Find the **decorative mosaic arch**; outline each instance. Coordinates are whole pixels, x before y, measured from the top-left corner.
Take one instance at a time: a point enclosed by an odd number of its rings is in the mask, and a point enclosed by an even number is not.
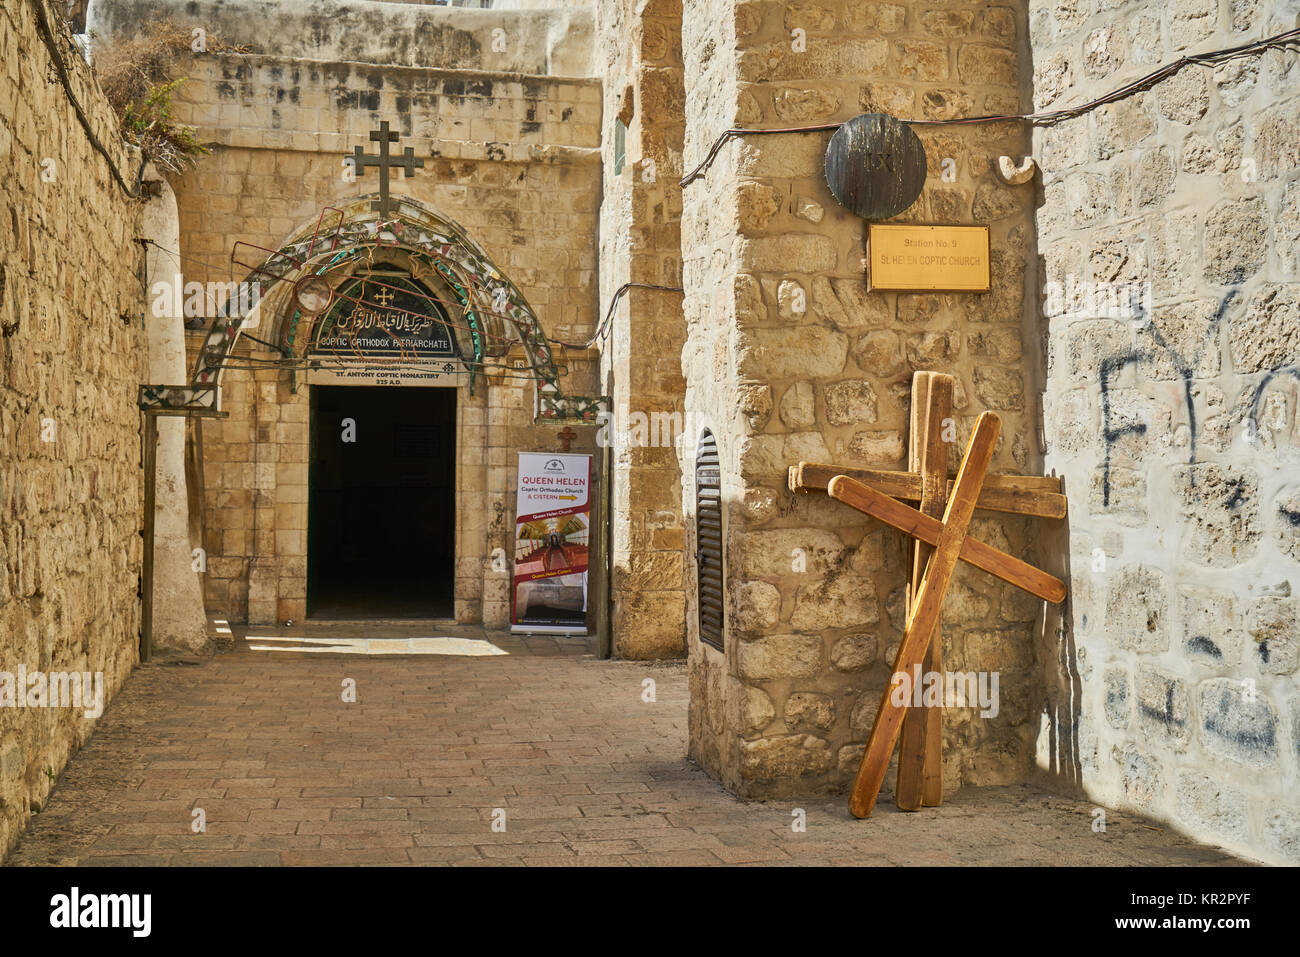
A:
[[[357,198],[340,207],[326,207],[316,220],[302,225],[277,251],[270,251],[260,264],[242,264],[251,269],[244,281],[261,285],[261,300],[245,315],[217,315],[206,333],[188,386],[141,385],[140,406],[147,411],[177,413],[189,411],[213,413],[218,410],[220,380],[242,331],[257,327],[286,358],[284,365],[293,370],[306,362],[296,353],[305,346],[296,334],[301,315],[291,292],[297,279],[362,265],[375,256],[405,255],[438,277],[462,308],[465,325],[452,328],[473,379],[493,360],[502,360],[516,341],[522,345],[529,371],[537,382],[537,422],[592,422],[608,404],[605,398],[563,395],[559,379],[567,372],[556,365],[554,350],[524,295],[459,225],[407,197],[392,197],[395,210],[390,220],[380,222],[379,214],[371,209],[372,194]],[[263,326],[262,317],[270,317],[270,326]]]

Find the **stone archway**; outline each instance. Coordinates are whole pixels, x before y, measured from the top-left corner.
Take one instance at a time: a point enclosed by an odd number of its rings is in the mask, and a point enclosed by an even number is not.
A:
[[[275,251],[238,243],[231,259],[248,269],[241,288],[261,288],[255,307],[245,312],[234,307],[215,317],[200,348],[189,385],[142,385],[141,408],[217,410],[221,375],[242,333],[255,327],[263,330],[258,337],[288,351],[286,366],[299,360],[292,348],[303,343],[295,327],[302,315],[292,294],[296,282],[315,275],[346,275],[376,254],[405,256],[413,273],[439,278],[459,310],[456,330],[473,375],[501,365],[513,343],[521,344],[529,371],[537,381],[536,420],[548,422],[592,422],[606,402],[602,397],[564,395],[559,384],[566,371],[556,360],[556,351],[523,293],[457,223],[409,197],[392,197],[393,213],[384,221],[371,207],[372,193],[334,207],[328,207],[295,230]]]

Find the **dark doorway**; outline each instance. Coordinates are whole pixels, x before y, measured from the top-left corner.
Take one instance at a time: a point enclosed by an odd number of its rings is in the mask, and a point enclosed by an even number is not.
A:
[[[431,618],[453,616],[456,430],[456,391],[452,388],[316,386],[311,389],[311,425],[307,615],[332,618]]]

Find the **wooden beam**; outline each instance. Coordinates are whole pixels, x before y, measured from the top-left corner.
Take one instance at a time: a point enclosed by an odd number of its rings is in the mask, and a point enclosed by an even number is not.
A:
[[[946,503],[949,448],[942,438],[944,420],[950,417],[955,381],[951,375],[919,370],[913,376],[909,441],[909,469],[920,476],[922,487],[918,511],[935,519],[942,518]],[[899,754],[895,800],[899,809],[913,811],[923,806],[938,806],[942,801],[942,706],[910,708],[904,716],[899,743]],[[913,606],[933,547],[916,538],[912,543],[911,569],[907,597],[909,615]],[[923,666],[923,673],[943,674],[941,626],[937,623],[929,640]]]
[[[942,523],[846,476],[839,476],[831,481],[830,496],[931,545],[937,545],[942,529]],[[1066,586],[1060,579],[980,541],[966,537],[959,554],[961,559],[1046,601],[1057,604],[1065,598]]]
[[[894,675],[909,674],[924,656],[933,631],[939,620],[946,590],[956,565],[986,472],[993,455],[1001,422],[995,413],[985,412],[980,415],[961,463],[954,491],[945,508],[938,538],[922,579],[898,652],[893,671]],[[893,701],[894,682],[885,689],[850,797],[849,809],[856,818],[867,817],[873,809],[885,776],[907,706],[906,700],[900,705]],[[832,494],[849,479],[838,477],[831,482]],[[930,522],[936,520],[914,513]]]
[[[1067,512],[1067,498],[1061,491],[1062,486],[1060,477],[1021,476],[1012,474],[989,474],[976,508],[1056,519],[1064,518]],[[894,498],[909,501],[921,501],[923,488],[921,476],[913,472],[848,467],[825,464],[801,462],[789,468],[788,483],[790,490],[795,492],[826,491],[831,479],[838,475],[844,475],[877,489]],[[951,496],[953,479],[950,475],[944,497]]]

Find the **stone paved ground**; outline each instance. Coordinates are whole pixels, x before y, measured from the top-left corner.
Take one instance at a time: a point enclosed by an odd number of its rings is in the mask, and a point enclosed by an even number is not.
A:
[[[1130,816],[1111,812],[1105,834],[1092,832],[1091,806],[1026,787],[966,789],[937,809],[904,815],[884,795],[870,821],[853,821],[840,798],[804,802],[808,833],[791,832],[791,803],[742,804],[684,758],[687,687],[683,665],[595,661],[576,640],[492,638],[512,654],[498,657],[377,656],[254,652],[241,640],[236,650],[198,663],[158,661],[139,668],[106,712],[88,745],[76,755],[7,863],[14,864],[742,864],[1220,864],[1236,859]],[[657,703],[640,701],[645,677],[656,680]],[[341,701],[344,678],[356,679],[357,703]],[[206,812],[206,833],[191,832],[192,808]],[[506,832],[492,831],[493,808],[505,808]]]

